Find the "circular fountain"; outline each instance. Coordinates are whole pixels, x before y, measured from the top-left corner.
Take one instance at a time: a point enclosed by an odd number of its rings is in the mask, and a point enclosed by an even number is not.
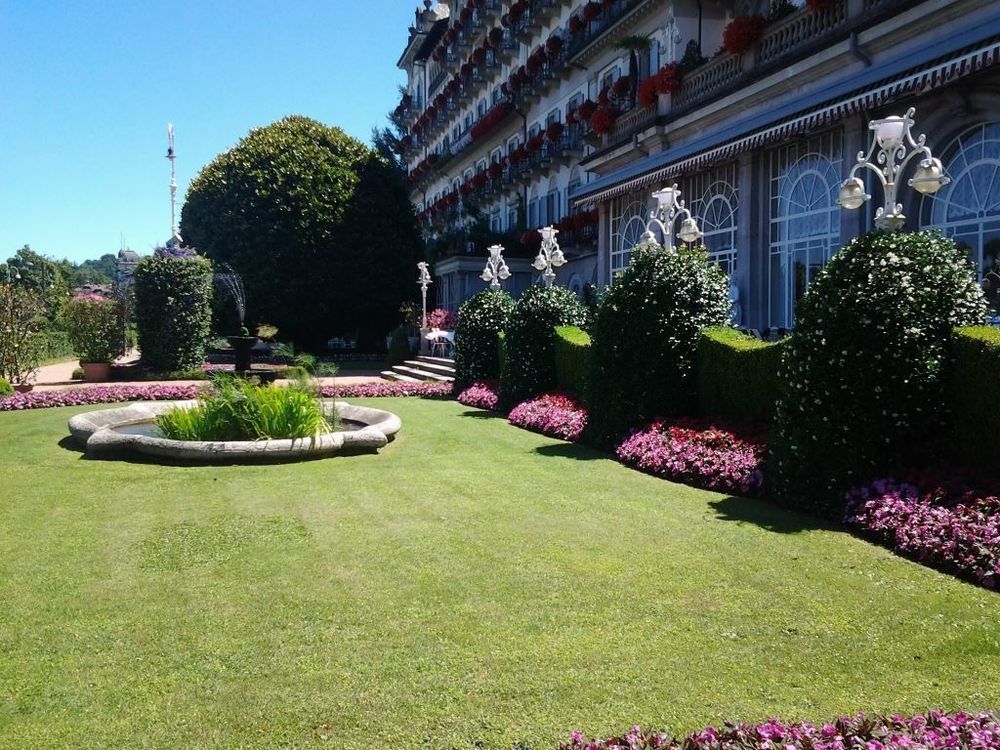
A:
[[[190,408],[196,405],[197,401],[139,402],[124,407],[87,412],[69,419],[69,430],[73,439],[85,449],[87,457],[112,457],[129,453],[135,453],[161,460],[209,463],[232,463],[262,461],[296,461],[329,456],[340,452],[376,450],[385,446],[401,428],[401,420],[391,412],[325,399],[320,402],[325,414],[331,417],[335,411],[340,421],[339,430],[309,438],[247,441],[183,441],[164,438],[156,424],[157,416],[174,407]]]

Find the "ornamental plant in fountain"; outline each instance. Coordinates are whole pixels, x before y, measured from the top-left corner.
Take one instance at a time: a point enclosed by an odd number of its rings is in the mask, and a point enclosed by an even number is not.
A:
[[[796,310],[796,329],[782,360],[770,469],[777,495],[793,505],[839,517],[846,489],[920,460],[914,451],[944,431],[946,380],[953,327],[984,322],[988,308],[967,253],[937,233],[875,232],[855,239],[837,253],[815,279]]]
[[[478,380],[498,380],[500,375],[498,344],[499,333],[505,329],[515,304],[507,291],[489,289],[478,293],[466,301],[460,308],[456,333],[455,377],[456,387],[460,389]]]
[[[597,444],[613,446],[631,429],[660,417],[691,414],[695,403],[695,360],[700,328],[728,323],[730,305],[726,275],[716,266],[708,264],[704,248],[685,248],[670,253],[654,243],[634,247],[631,263],[603,296],[592,330],[592,371],[587,402],[590,409],[590,432]]]

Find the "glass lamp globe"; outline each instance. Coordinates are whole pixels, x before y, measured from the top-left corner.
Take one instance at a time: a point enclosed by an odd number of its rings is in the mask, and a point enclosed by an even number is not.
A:
[[[675,204],[680,195],[680,191],[674,186],[670,187],[666,187],[653,193],[653,197],[657,200],[658,208],[662,210],[672,208]]]
[[[560,249],[557,248],[551,252],[550,257],[550,262],[553,267],[557,267],[561,266],[566,262],[563,254]]]
[[[689,244],[693,243],[700,239],[703,235],[696,222],[693,218],[690,217],[683,220],[677,237],[683,242]]]
[[[538,231],[542,238],[543,242],[551,242],[555,241],[555,235],[559,232],[554,227],[550,226],[546,226],[539,229]]]
[[[543,271],[547,268],[547,264],[543,256],[540,253],[535,259],[532,264],[533,268],[539,271]]]
[[[485,269],[479,277],[485,282],[489,282],[493,280],[493,275],[489,269]]]
[[[847,179],[843,182],[840,190],[838,202],[844,209],[854,210],[862,206],[870,197],[864,190],[864,185],[860,178],[855,177]]]
[[[944,173],[941,161],[935,157],[922,162],[916,170],[913,178],[909,180],[909,185],[922,194],[929,195],[936,193],[939,189],[951,181]]]
[[[505,280],[509,278],[511,274],[507,266],[503,264],[500,268],[497,275],[501,280]]]
[[[891,116],[877,122],[875,129],[876,138],[879,144],[883,149],[890,150],[897,148],[902,142],[904,137],[906,126],[906,121],[902,118],[898,116]]]

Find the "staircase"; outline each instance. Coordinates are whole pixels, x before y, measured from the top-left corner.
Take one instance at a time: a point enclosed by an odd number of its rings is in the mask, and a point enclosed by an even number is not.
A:
[[[390,370],[382,371],[381,375],[383,379],[412,383],[419,382],[436,382],[449,383],[454,381],[455,369],[454,360],[449,358],[428,356],[421,355],[400,365],[393,366]]]

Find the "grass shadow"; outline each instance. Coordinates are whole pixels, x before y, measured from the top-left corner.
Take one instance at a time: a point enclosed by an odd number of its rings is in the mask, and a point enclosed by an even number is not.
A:
[[[574,460],[585,461],[602,459],[609,460],[613,460],[610,455],[595,448],[576,443],[564,442],[551,445],[540,446],[534,449],[536,453],[543,456],[569,458]]]
[[[63,450],[80,454],[85,454],[85,448],[79,445],[73,437],[69,435],[67,435],[60,440],[57,444]]]
[[[719,520],[732,522],[752,524],[773,533],[792,534],[813,530],[843,531],[841,526],[827,520],[788,509],[764,500],[735,496],[731,496],[708,503],[714,509]]]
[[[506,417],[502,413],[484,410],[468,410],[461,413],[459,416],[480,419],[497,419],[506,420]]]

